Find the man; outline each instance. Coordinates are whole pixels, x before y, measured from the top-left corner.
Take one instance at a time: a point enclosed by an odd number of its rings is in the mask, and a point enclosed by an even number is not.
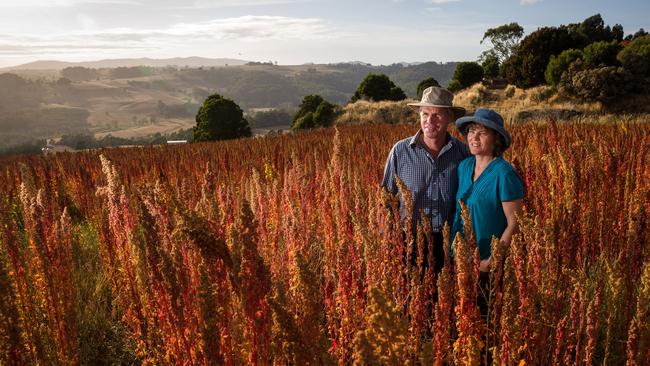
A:
[[[429,87],[423,91],[420,103],[408,103],[419,110],[420,128],[416,135],[397,142],[390,151],[386,164],[381,185],[394,194],[398,192],[395,176],[402,180],[411,194],[413,204],[412,221],[414,235],[421,209],[430,220],[433,236],[431,245],[433,249],[434,270],[437,274],[444,266],[444,246],[442,232],[445,223],[452,224],[456,205],[455,200],[458,184],[457,167],[462,160],[470,155],[466,145],[450,135],[447,131],[448,125],[466,113],[464,109],[453,105],[453,94],[447,90],[439,87]],[[403,220],[407,214],[400,195],[400,215]]]

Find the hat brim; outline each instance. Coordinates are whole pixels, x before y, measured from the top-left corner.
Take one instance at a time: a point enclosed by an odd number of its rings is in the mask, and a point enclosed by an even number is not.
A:
[[[504,144],[504,148],[507,149],[511,145],[512,139],[510,135],[503,126],[498,125],[490,120],[479,117],[473,116],[468,116],[457,119],[455,124],[457,128],[463,135],[467,136],[466,126],[470,123],[477,123],[489,128],[497,132],[502,138]]]
[[[455,118],[459,118],[465,116],[466,112],[465,108],[459,107],[458,106],[440,105],[432,104],[428,103],[417,102],[413,103],[407,103],[407,105],[414,108],[425,107],[449,108],[453,110],[455,114]]]

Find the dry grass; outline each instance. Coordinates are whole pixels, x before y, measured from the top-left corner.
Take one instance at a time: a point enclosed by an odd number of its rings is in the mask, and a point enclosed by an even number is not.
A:
[[[557,93],[546,85],[528,89],[521,89],[509,84],[505,89],[490,89],[479,83],[461,91],[455,95],[454,104],[466,108],[469,114],[481,107],[492,108],[501,113],[507,123],[517,123],[525,121],[545,123],[549,116],[557,120],[566,120],[585,121],[597,123],[617,122],[632,120],[638,122],[650,122],[650,96],[635,96],[622,99],[617,105],[615,110],[624,111],[617,113],[604,113],[601,103],[590,103],[580,102],[561,93]],[[343,106],[341,111],[334,124],[341,125],[367,123],[415,123],[417,119],[417,112],[406,104],[412,100],[394,102],[388,101],[372,103],[365,101],[360,101]]]
[[[513,85],[509,85],[504,89],[489,89],[479,83],[461,91],[456,95],[454,100],[456,104],[466,108],[470,112],[480,107],[485,107],[494,109],[498,111],[508,120],[515,121],[519,113],[529,111],[543,111],[549,112],[560,110],[570,110],[586,114],[600,113],[602,109],[601,103],[582,103],[556,93],[548,86],[541,86],[528,89],[522,89],[518,88]]]
[[[98,133],[94,134],[96,138],[102,138],[109,134],[115,137],[126,138],[133,138],[149,136],[157,133],[166,134],[172,133],[184,129],[190,128],[195,126],[195,122],[187,119],[166,119],[149,125],[132,127],[123,129]]]
[[[343,106],[341,112],[335,121],[336,125],[345,125],[367,123],[386,123],[390,124],[405,123],[414,123],[417,119],[417,112],[406,104],[411,101],[409,100],[395,102],[391,101],[372,102],[364,101],[359,101]]]

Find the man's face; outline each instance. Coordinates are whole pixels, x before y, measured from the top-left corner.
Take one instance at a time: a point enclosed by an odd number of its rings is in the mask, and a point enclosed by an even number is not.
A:
[[[431,139],[436,139],[445,137],[448,125],[453,121],[453,112],[450,108],[438,107],[420,107],[420,118],[421,128],[425,137]]]

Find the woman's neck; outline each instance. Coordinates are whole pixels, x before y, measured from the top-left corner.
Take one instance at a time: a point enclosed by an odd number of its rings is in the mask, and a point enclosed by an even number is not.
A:
[[[496,157],[489,155],[476,155],[475,158],[476,159],[475,164],[473,175],[473,181],[477,181],[476,180],[482,173],[485,169]]]
[[[496,157],[491,155],[477,155],[475,156],[476,162],[475,166],[478,167],[485,168],[489,163],[493,161]]]

